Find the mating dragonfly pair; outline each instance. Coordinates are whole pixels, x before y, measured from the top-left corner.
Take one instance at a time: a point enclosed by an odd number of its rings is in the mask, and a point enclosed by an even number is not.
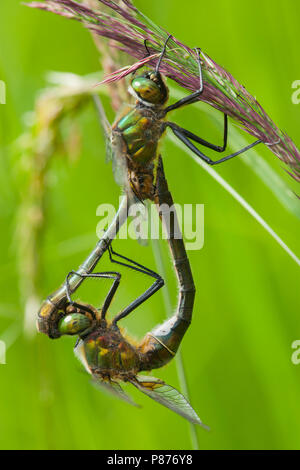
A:
[[[176,389],[153,377],[139,375],[140,372],[159,368],[168,363],[174,356],[191,322],[195,293],[195,289],[191,269],[182,238],[175,237],[175,228],[177,224],[176,213],[167,214],[159,209],[160,218],[164,224],[171,219],[168,236],[169,244],[179,284],[179,296],[177,309],[174,315],[152,331],[138,344],[121,332],[118,323],[160,289],[164,283],[163,279],[152,270],[114,251],[110,243],[128,216],[128,208],[133,201],[151,200],[160,208],[162,204],[173,207],[173,200],[168,188],[161,157],[158,151],[158,143],[168,127],[187,147],[208,164],[214,165],[228,160],[246,151],[262,141],[258,140],[236,152],[214,162],[198,149],[193,142],[219,152],[224,152],[227,146],[228,124],[227,114],[224,115],[224,134],[222,146],[212,144],[176,124],[166,120],[166,115],[171,111],[196,102],[203,91],[203,86],[200,49],[196,49],[196,55],[199,67],[199,90],[167,107],[168,89],[159,70],[166,51],[170,35],[166,40],[155,68],[132,78],[130,92],[136,99],[136,104],[122,114],[111,128],[106,118],[100,101],[98,101],[98,109],[103,127],[109,135],[111,143],[114,171],[117,181],[123,186],[125,195],[116,217],[95,248],[78,270],[69,273],[63,286],[47,298],[43,304],[38,315],[38,329],[52,338],[58,338],[63,335],[77,335],[79,339],[74,350],[95,381],[128,402],[133,402],[120,386],[120,382],[128,382],[153,399],[176,412],[193,423],[202,424],[201,420],[188,402]],[[105,251],[108,251],[111,262],[130,268],[154,279],[153,285],[131,303],[111,321],[107,321],[107,312],[120,283],[121,277],[119,273],[114,271],[94,273],[94,269]],[[113,284],[100,310],[90,305],[72,301],[72,294],[86,278],[103,279],[112,279]],[[145,48],[150,56],[150,51],[145,42]]]

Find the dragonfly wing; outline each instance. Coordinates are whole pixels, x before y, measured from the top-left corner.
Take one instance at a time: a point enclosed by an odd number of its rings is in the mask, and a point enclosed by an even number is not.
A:
[[[105,139],[110,140],[111,132],[111,126],[108,120],[101,100],[99,96],[100,95],[94,95],[93,98],[94,102],[97,112],[99,120]]]
[[[130,380],[131,383],[142,392],[159,403],[175,412],[194,424],[198,424],[207,429],[210,429],[205,425],[204,425],[190,404],[180,392],[171,386],[160,380],[154,377],[144,376],[137,376],[135,380]]]
[[[91,375],[91,371],[88,365],[86,358],[84,346],[84,342],[82,340],[78,340],[80,341],[77,341],[75,346],[74,349],[74,353],[76,357],[81,363],[86,371],[87,372]]]
[[[92,376],[92,384],[99,389],[103,390],[128,403],[134,406],[139,407],[122,389],[118,382],[112,381],[105,381],[96,375],[92,373],[88,365],[84,349],[84,344],[82,340],[80,340],[74,349],[75,356],[77,357],[84,367],[87,372]]]
[[[140,214],[143,214],[145,208],[132,189],[129,179],[128,165],[126,156],[127,154],[127,150],[126,145],[121,135],[116,132],[112,133],[112,128],[107,118],[103,105],[99,96],[95,95],[93,98],[97,111],[99,120],[104,136],[106,143],[106,163],[112,161],[112,166],[114,178],[117,184],[122,187],[128,196],[129,205],[134,205],[136,208],[141,207]],[[138,227],[134,226],[136,234],[136,238],[140,244],[144,246],[148,244],[146,238],[141,226]],[[123,109],[124,116],[130,108]]]
[[[140,407],[133,400],[130,396],[126,394],[120,385],[116,382],[111,380],[112,381],[105,381],[100,378],[93,375],[92,384],[97,388],[109,393],[110,394],[136,407]]]
[[[105,139],[106,145],[106,163],[112,161],[114,177],[118,185],[122,187],[127,184],[128,176],[126,158],[125,159],[126,152],[126,148],[121,138],[115,135],[112,142],[112,128],[108,120],[101,100],[99,96],[96,95],[93,97],[96,108],[100,125]]]
[[[127,163],[126,152],[127,152],[125,143],[121,135],[115,133],[113,138],[112,151],[112,165],[115,182],[122,187],[128,196],[129,212],[129,217],[131,216],[136,220],[131,226],[135,234],[137,241],[143,246],[147,245],[147,241],[148,233],[146,232],[145,225],[147,228],[147,220],[149,220],[149,216],[145,204],[140,201],[134,192],[130,183]]]

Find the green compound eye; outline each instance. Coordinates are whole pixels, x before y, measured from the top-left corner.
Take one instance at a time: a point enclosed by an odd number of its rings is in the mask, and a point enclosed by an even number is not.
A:
[[[157,83],[150,79],[143,77],[138,77],[133,79],[131,85],[133,89],[138,95],[142,99],[150,103],[156,104],[160,104],[163,99],[163,95]]]
[[[82,314],[70,314],[61,319],[58,324],[58,329],[61,334],[66,335],[74,335],[82,333],[84,331],[91,326],[91,322],[88,318],[88,317]]]

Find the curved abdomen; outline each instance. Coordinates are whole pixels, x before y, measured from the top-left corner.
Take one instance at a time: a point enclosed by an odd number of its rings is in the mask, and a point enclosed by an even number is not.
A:
[[[187,255],[182,237],[178,235],[180,231],[173,200],[168,188],[167,182],[164,173],[161,158],[157,170],[157,183],[155,200],[159,214],[167,232],[169,244],[179,285],[179,297],[176,311],[174,315],[145,336],[138,348],[139,349],[141,370],[149,370],[161,367],[169,362],[175,355],[186,332],[191,322],[195,295],[195,287],[189,261]]]

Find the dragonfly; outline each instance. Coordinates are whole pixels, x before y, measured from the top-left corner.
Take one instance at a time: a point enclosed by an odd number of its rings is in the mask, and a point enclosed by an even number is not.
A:
[[[58,338],[64,334],[73,334],[84,333],[81,345],[81,355],[88,371],[95,375],[95,360],[86,354],[85,334],[98,335],[98,330],[104,324],[102,332],[107,339],[111,333],[111,328],[117,331],[117,323],[145,301],[162,286],[162,280],[152,271],[135,262],[135,267],[156,278],[155,283],[115,318],[111,324],[106,323],[105,315],[120,280],[117,273],[94,273],[93,270],[128,216],[128,209],[134,201],[150,200],[156,202],[162,222],[169,230],[168,239],[180,288],[176,314],[147,335],[142,343],[135,347],[131,340],[128,344],[137,354],[132,353],[130,364],[134,374],[129,377],[127,369],[123,370],[120,364],[117,368],[112,355],[108,353],[107,357],[110,373],[107,377],[101,368],[96,374],[103,383],[114,378],[127,381],[132,380],[139,387],[139,372],[162,367],[174,357],[183,338],[191,322],[195,293],[195,287],[189,262],[182,238],[178,237],[178,223],[174,210],[167,215],[159,208],[166,204],[169,208],[174,207],[173,200],[166,181],[161,156],[158,151],[159,140],[168,126],[184,141],[194,138],[189,132],[164,119],[169,111],[196,101],[203,89],[200,52],[197,48],[200,86],[198,91],[174,104],[164,108],[168,98],[168,90],[159,71],[160,65],[166,50],[168,38],[165,43],[155,70],[149,71],[132,79],[130,91],[136,98],[135,106],[121,114],[111,128],[100,100],[96,101],[100,120],[106,136],[110,138],[112,160],[116,179],[123,186],[125,195],[116,217],[102,239],[77,271],[72,271],[63,285],[45,300],[38,315],[38,329],[52,338]],[[71,296],[85,279],[90,277],[107,277],[113,279],[113,285],[103,306],[100,315],[93,307],[71,301]],[[241,150],[214,163],[219,163],[245,151],[261,141],[257,141]],[[161,401],[152,386],[151,397],[172,409],[176,405]],[[227,115],[224,116],[224,151],[227,143]],[[120,331],[115,339],[120,347],[124,342]],[[202,144],[220,151],[222,149],[200,139]],[[200,420],[188,414],[184,417],[200,424]],[[145,354],[145,358],[140,358],[141,347]],[[174,218],[170,225],[170,214]],[[145,382],[142,391],[146,392]],[[182,411],[174,410],[183,415]]]
[[[61,290],[49,297],[42,307],[39,314],[39,329],[54,339],[64,335],[79,336],[75,348],[75,353],[96,384],[129,403],[135,404],[122,388],[120,383],[129,383],[154,400],[185,418],[192,423],[206,427],[186,398],[177,389],[154,377],[139,373],[163,367],[173,359],[191,322],[195,293],[195,288],[190,265],[182,238],[178,238],[178,220],[173,210],[171,214],[161,210],[159,214],[162,221],[168,230],[168,237],[179,285],[179,296],[177,308],[174,315],[145,335],[138,344],[120,329],[118,323],[131,313],[164,286],[164,281],[156,272],[114,251],[111,246],[112,240],[103,237],[111,262],[121,265],[155,279],[150,287],[111,320],[107,320],[107,313],[121,281],[121,275],[118,271],[96,272],[70,271],[64,284],[66,298],[55,305],[55,301],[62,295]],[[71,280],[78,276],[81,280],[88,279],[111,279],[113,283],[100,310],[89,304],[71,300],[74,290],[71,286]],[[158,166],[157,188],[155,198],[157,204],[160,208],[163,201],[173,208],[173,200],[167,184],[161,159]],[[119,217],[115,218],[114,225],[119,225]],[[51,319],[47,316],[51,305]]]
[[[116,181],[124,187],[128,194],[133,193],[140,202],[146,199],[153,200],[155,194],[156,172],[160,154],[158,148],[161,138],[169,127],[176,137],[201,159],[210,165],[220,164],[233,158],[247,151],[263,141],[260,139],[231,154],[217,160],[212,160],[196,147],[195,143],[199,144],[212,150],[221,153],[226,150],[228,138],[228,115],[224,113],[223,145],[216,145],[207,141],[193,133],[166,119],[167,115],[172,111],[194,103],[198,100],[204,89],[202,76],[201,49],[195,48],[199,72],[199,86],[198,90],[170,105],[166,106],[169,98],[169,91],[159,70],[167,48],[168,41],[173,36],[169,35],[165,42],[157,62],[155,69],[150,69],[138,75],[134,72],[128,91],[136,100],[135,105],[126,109],[117,118],[110,130],[110,142],[113,149],[111,153]],[[99,112],[103,123],[105,119],[101,108]],[[151,55],[145,40],[144,44],[148,55]],[[107,120],[103,125],[109,130],[109,124]]]

